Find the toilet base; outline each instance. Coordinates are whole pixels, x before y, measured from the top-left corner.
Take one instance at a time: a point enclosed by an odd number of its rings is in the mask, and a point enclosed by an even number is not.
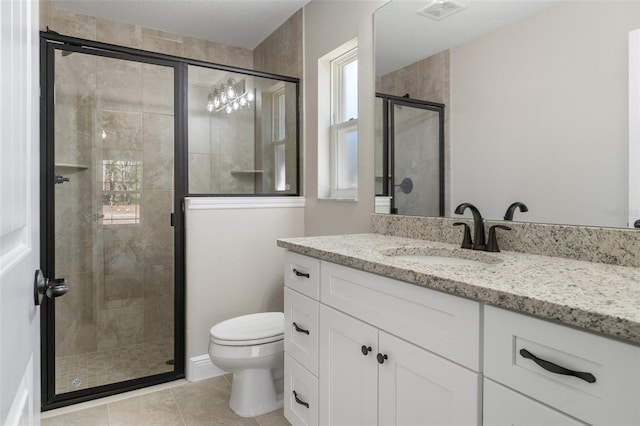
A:
[[[275,387],[271,369],[247,369],[233,373],[233,380],[229,405],[232,411],[242,417],[253,417],[271,412],[283,407],[283,393],[278,391]]]

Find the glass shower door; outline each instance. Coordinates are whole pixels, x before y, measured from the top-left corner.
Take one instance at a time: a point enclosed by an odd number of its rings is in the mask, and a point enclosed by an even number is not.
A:
[[[54,180],[53,184],[53,212],[47,215],[54,225],[53,262],[48,261],[58,278],[65,277],[70,285],[67,296],[55,300],[53,330],[46,333],[54,339],[47,344],[54,347],[55,395],[104,386],[174,371],[175,324],[174,313],[174,229],[170,223],[174,207],[174,67],[133,60],[123,55],[96,55],[80,49],[62,50],[53,50],[55,99],[53,103],[54,140],[53,155]]]
[[[391,101],[389,111],[390,128],[391,186],[390,190],[392,198],[392,213],[404,215],[433,216],[441,216],[443,212],[443,158],[442,109],[429,109],[424,106],[398,101]]]

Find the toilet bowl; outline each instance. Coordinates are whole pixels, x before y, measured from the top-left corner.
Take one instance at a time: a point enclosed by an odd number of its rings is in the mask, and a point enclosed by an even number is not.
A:
[[[212,361],[217,367],[233,374],[233,380],[229,406],[238,415],[244,417],[254,417],[283,407],[284,346],[284,314],[280,312],[268,312],[241,316],[224,321],[213,326],[210,330],[209,355]]]

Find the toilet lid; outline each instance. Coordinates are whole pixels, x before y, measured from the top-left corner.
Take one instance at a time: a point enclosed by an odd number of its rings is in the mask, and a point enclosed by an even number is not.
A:
[[[247,345],[267,343],[283,339],[284,329],[284,314],[281,312],[267,312],[247,315],[233,318],[214,325],[210,330],[210,334],[213,341],[217,343],[231,345]]]

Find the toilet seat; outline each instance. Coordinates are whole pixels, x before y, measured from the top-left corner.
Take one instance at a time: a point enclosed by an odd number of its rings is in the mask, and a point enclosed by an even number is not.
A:
[[[220,345],[231,346],[246,346],[257,345],[279,341],[284,338],[284,314],[281,312],[268,312],[242,316],[230,319],[217,324],[210,329],[210,337],[212,342]]]

